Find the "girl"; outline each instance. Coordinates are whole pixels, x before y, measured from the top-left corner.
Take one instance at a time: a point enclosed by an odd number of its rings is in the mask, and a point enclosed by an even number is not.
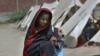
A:
[[[40,8],[37,12],[31,23],[29,28],[27,32],[24,44],[23,56],[55,56],[54,46],[59,49],[58,41],[61,41],[61,39],[58,34],[58,29],[56,28],[54,28],[54,33],[52,30],[51,21],[52,17],[52,13],[50,12],[51,11],[46,8]]]

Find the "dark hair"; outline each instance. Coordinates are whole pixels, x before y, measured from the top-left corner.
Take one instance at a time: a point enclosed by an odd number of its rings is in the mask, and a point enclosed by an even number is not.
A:
[[[49,20],[51,20],[51,14],[48,12],[42,11],[44,12],[39,13],[41,14],[39,15],[37,20],[41,18],[43,15],[48,14],[49,16]]]

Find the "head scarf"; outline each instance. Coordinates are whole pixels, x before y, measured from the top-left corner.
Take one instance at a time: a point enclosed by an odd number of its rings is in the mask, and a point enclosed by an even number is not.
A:
[[[31,44],[35,37],[39,32],[47,30],[51,24],[52,14],[50,10],[46,8],[40,8],[35,15],[31,23],[26,35],[25,42],[25,46],[29,46],[27,45]],[[50,20],[48,24],[44,27],[41,28],[36,34],[35,29],[36,20],[38,19],[39,15],[41,15],[42,12],[47,12],[50,16]],[[29,41],[29,42],[26,41],[30,40]]]
[[[32,42],[32,40],[33,42],[37,34],[39,34],[39,32],[47,30],[51,24],[52,14],[50,10],[46,8],[40,8],[35,15],[28,29],[25,40],[24,45],[24,47],[23,56],[29,56],[26,49],[27,49],[27,48]],[[48,24],[44,27],[41,28],[36,34],[35,29],[36,20],[38,19],[39,15],[41,15],[42,12],[47,12],[50,16],[50,20]]]

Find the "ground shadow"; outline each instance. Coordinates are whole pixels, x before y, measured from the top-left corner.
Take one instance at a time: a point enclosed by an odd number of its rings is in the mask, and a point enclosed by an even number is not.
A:
[[[100,54],[96,55],[92,55],[95,56],[100,56]]]

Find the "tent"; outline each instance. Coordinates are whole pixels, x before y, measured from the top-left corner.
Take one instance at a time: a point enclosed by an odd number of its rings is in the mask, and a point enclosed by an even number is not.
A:
[[[31,7],[34,9],[29,10],[28,14],[27,14],[23,20],[22,20],[20,24],[19,24],[21,29],[25,29],[26,31],[26,29],[30,24],[35,14],[40,7],[38,4],[37,6]]]
[[[72,32],[67,36],[67,38],[66,38],[67,40],[65,40],[65,42],[67,41],[68,43],[66,44],[68,47],[76,47],[77,45],[78,38],[82,32],[87,22],[88,22],[90,14],[89,15],[87,15],[87,17],[86,17],[80,21],[79,23],[76,25],[76,27],[72,30]],[[67,41],[68,39],[70,39],[70,42]],[[71,40],[71,39],[73,39]],[[71,41],[73,41],[71,42]],[[73,42],[73,44],[72,43]]]
[[[87,21],[88,21],[88,19],[90,16],[97,3],[97,0],[93,1],[95,0],[91,1],[93,0],[88,0],[75,14],[62,26],[62,30],[66,36],[67,37],[65,41],[65,44],[69,47],[76,47],[77,43],[77,39],[81,33],[84,27],[85,26]],[[66,30],[66,28],[67,28],[67,29]]]
[[[23,20],[20,21],[17,27],[20,28],[22,23],[24,23],[27,19],[34,8],[33,7],[32,5],[29,10]]]
[[[64,12],[64,11],[68,9],[69,11],[70,5],[74,4],[73,3],[73,0],[60,0],[58,5],[55,9],[55,10],[53,14],[52,23],[53,26],[59,18]]]
[[[71,5],[65,10],[61,18],[59,19],[58,20],[56,24],[55,23],[55,27],[59,28],[60,29],[63,22],[63,21],[67,21],[64,19],[70,19],[65,17],[69,15],[71,15],[68,17],[71,17],[73,13],[74,15],[75,11],[77,11],[79,6],[80,8],[82,5],[80,1],[78,0],[73,0]],[[73,10],[74,8],[74,12]],[[72,10],[72,11],[71,12],[71,10]]]
[[[86,15],[90,14],[95,7],[96,5],[96,0],[91,1],[93,0],[88,0],[75,14],[64,24],[61,28],[64,34],[64,35],[68,35],[68,34],[78,23],[81,19],[84,19],[82,18],[87,16]],[[67,28],[67,29],[66,30],[66,28]]]

